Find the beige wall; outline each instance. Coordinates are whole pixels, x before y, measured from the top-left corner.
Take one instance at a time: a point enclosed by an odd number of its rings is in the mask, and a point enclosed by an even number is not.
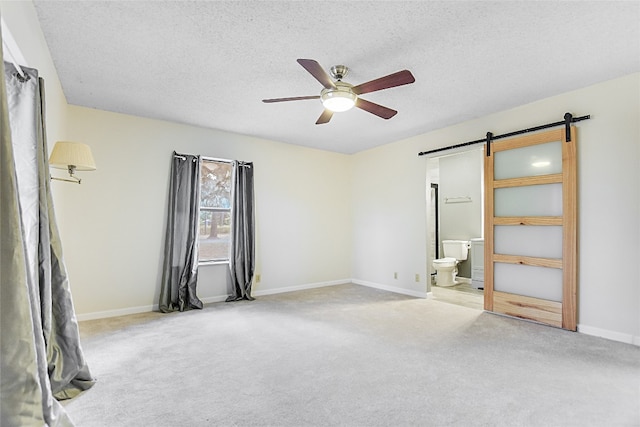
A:
[[[330,282],[349,280],[351,248],[349,234],[350,225],[348,156],[305,148],[207,129],[70,106],[68,133],[70,139],[85,142],[91,146],[98,165],[98,171],[86,174],[84,185],[66,189],[61,202],[75,207],[61,221],[67,262],[72,278],[74,296],[79,314],[148,307],[158,302],[171,156],[173,151],[254,162],[255,178],[257,273],[261,274],[261,282],[255,285],[254,292],[259,294],[282,288],[309,286]],[[201,266],[199,273],[198,294],[205,301],[219,300],[228,294],[227,265]]]
[[[54,182],[54,196],[77,312],[88,317],[95,313],[110,314],[147,309],[157,302],[171,150],[256,162],[257,270],[263,278],[256,290],[264,293],[334,282],[352,278],[358,283],[415,295],[426,295],[426,158],[416,156],[421,151],[480,138],[488,131],[498,134],[557,120],[568,110],[577,115],[592,114],[592,120],[579,123],[579,331],[640,345],[640,295],[638,283],[640,196],[640,74],[635,74],[348,156],[303,148],[245,136],[71,106],[67,106],[31,2],[0,2],[0,10],[30,66],[38,68],[47,82],[49,146],[57,139],[77,139],[92,146],[99,170],[83,173],[83,185]],[[225,267],[203,267],[199,287],[203,299],[215,300],[226,293]]]

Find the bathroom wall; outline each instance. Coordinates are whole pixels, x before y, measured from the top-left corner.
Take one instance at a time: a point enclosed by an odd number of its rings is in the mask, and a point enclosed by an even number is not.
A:
[[[442,253],[437,249],[439,237],[439,226],[437,214],[437,200],[438,190],[430,187],[433,185],[439,185],[439,157],[429,158],[427,162],[427,240],[428,244],[427,253],[428,259],[427,264],[432,280],[435,278],[436,271],[432,267],[434,261]],[[432,281],[427,280],[427,292],[431,292],[431,287]]]
[[[439,162],[439,200],[440,222],[440,253],[443,257],[441,241],[446,240],[467,240],[482,236],[482,221],[483,197],[482,193],[483,155],[482,149],[473,149],[473,150],[440,157]],[[468,259],[459,264],[458,277],[471,278],[471,263]]]

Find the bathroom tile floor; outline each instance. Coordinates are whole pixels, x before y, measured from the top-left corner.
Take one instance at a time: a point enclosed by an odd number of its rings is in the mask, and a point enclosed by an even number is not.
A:
[[[448,303],[459,305],[479,310],[483,310],[484,304],[484,294],[482,289],[475,289],[470,284],[462,283],[461,284],[449,287],[440,287],[436,285],[432,285],[431,290],[433,299]]]

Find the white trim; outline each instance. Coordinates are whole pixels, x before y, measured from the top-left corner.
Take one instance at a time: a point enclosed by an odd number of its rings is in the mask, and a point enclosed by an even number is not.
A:
[[[352,279],[351,282],[355,284],[370,287],[387,291],[416,297],[421,298],[428,298],[429,294],[426,292],[417,291],[381,284],[356,279]]]
[[[464,153],[475,150],[483,150],[486,141],[478,142],[471,145],[467,145],[459,147],[450,146],[434,147],[433,150],[443,150],[434,153],[424,154],[422,157],[429,159],[449,156],[457,154]]]
[[[355,279],[345,279],[325,282],[319,282],[274,289],[258,290],[251,292],[255,296],[263,296],[297,291],[351,283],[359,285],[411,296],[421,298],[432,298],[432,292],[422,292],[371,282]],[[103,311],[80,314],[76,314],[77,321],[83,321],[92,320],[157,311],[159,310],[158,304],[150,305]],[[599,337],[640,347],[640,336],[635,336],[631,334],[627,334],[579,324],[577,327],[579,333]],[[203,303],[207,304],[225,301],[228,295],[219,295],[210,297],[200,298]]]
[[[3,46],[9,51],[3,52],[10,57],[11,61],[9,62],[13,62],[16,67],[20,65],[29,66],[21,50],[15,40],[11,32],[3,19],[0,15],[0,25],[2,33]]]
[[[208,304],[212,303],[223,302],[230,296],[228,295],[220,295],[216,296],[200,298],[199,298],[204,304]]]
[[[215,162],[231,164],[233,163],[233,160],[217,158],[205,156],[200,156],[202,160],[210,162]]]
[[[199,261],[198,263],[198,267],[202,267],[216,265],[227,265],[231,262],[227,259],[226,260],[206,261]]]
[[[611,340],[634,345],[636,346],[640,346],[640,336],[634,336],[631,334],[622,333],[614,331],[593,327],[591,326],[578,324],[577,327],[578,332],[583,334],[605,338]]]
[[[89,313],[79,314],[75,314],[78,321],[94,320],[99,319],[122,316],[127,315],[133,314],[146,313],[158,310],[158,304],[153,305],[141,306],[119,309],[103,311]]]
[[[263,296],[297,291],[310,289],[351,283],[353,281],[350,279],[344,279],[340,280],[337,280],[325,282],[319,282],[307,284],[293,286],[273,289],[257,290],[252,290],[252,296]]]
[[[78,321],[94,320],[99,319],[135,314],[152,312],[159,310],[159,304],[150,305],[103,311],[89,313],[75,314]],[[282,288],[261,290],[252,291],[252,296],[262,296],[296,291],[324,287],[351,283],[351,279],[344,279],[332,281],[313,283]],[[223,302],[227,299],[229,295],[219,295],[210,297],[199,297],[204,304]]]
[[[92,320],[136,314],[154,312],[154,311],[159,312],[159,304],[152,304],[154,305],[141,306],[119,309],[95,312],[90,313],[76,314],[77,321],[81,321]],[[205,304],[225,301],[228,297],[228,295],[199,298]]]

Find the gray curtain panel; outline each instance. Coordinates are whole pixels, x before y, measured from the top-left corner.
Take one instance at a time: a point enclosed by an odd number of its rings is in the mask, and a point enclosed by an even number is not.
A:
[[[69,426],[73,424],[57,400],[72,397],[92,386],[94,382],[84,358],[80,343],[79,334],[51,198],[46,138],[44,127],[44,100],[43,83],[35,69],[23,68],[25,78],[21,77],[12,64],[3,63],[0,106],[1,152],[0,158],[1,188],[0,230],[1,234],[0,303],[1,310],[0,359],[0,425],[5,426],[42,425]]]
[[[168,214],[165,241],[164,261],[159,306],[160,311],[164,312],[183,311],[193,309],[201,309],[203,304],[196,294],[198,267],[199,210],[200,196],[200,156],[180,154],[173,152],[170,182]]]
[[[234,176],[232,218],[232,233],[229,265],[232,282],[232,295],[225,301],[252,300],[251,289],[255,265],[255,229],[254,206],[254,170],[253,163],[247,162],[233,161]]]

